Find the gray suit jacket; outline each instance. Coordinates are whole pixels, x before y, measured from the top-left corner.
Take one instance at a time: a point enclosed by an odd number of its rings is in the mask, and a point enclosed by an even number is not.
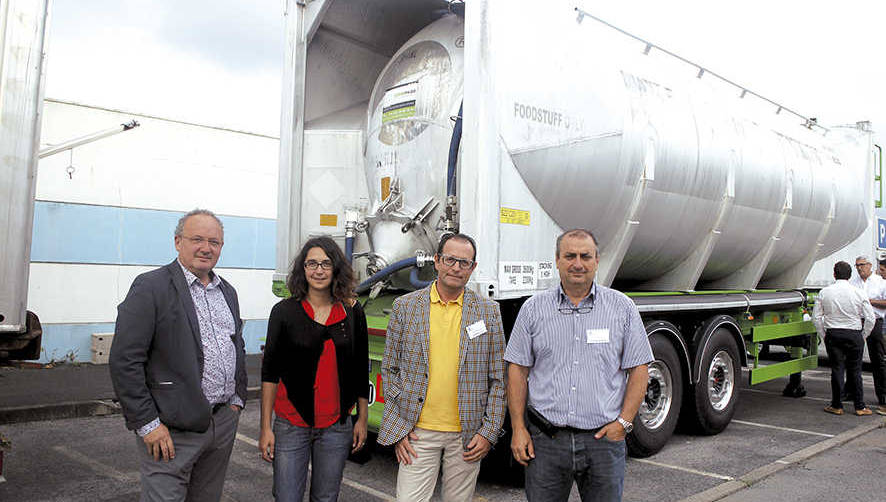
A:
[[[111,379],[129,429],[136,430],[158,417],[164,425],[176,429],[199,432],[207,430],[210,424],[211,408],[202,391],[203,351],[196,310],[179,263],[175,260],[164,267],[139,275],[134,281],[124,301],[119,305],[114,337],[109,358]],[[236,354],[236,393],[245,403],[247,380],[245,365],[245,348],[236,290],[222,278],[220,288],[234,317],[236,330],[233,338]]]

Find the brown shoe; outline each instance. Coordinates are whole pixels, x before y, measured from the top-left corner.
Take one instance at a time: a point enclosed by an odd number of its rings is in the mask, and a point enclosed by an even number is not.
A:
[[[880,405],[873,410],[880,415],[886,415],[886,405]]]
[[[828,406],[824,408],[824,412],[830,413],[836,415],[842,415],[845,411],[841,408],[835,408],[831,406]]]
[[[855,413],[856,416],[863,416],[872,415],[873,412],[868,408],[863,408],[861,409],[856,409],[854,413]]]

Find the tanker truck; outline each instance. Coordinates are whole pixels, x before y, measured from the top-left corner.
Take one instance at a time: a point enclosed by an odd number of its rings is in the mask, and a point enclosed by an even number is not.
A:
[[[499,302],[507,331],[525,298],[558,284],[553,255],[555,238],[566,229],[581,227],[594,231],[601,251],[597,282],[621,290],[637,303],[656,359],[650,364],[648,391],[627,443],[632,456],[649,456],[663,448],[678,422],[703,434],[716,434],[728,426],[735,410],[744,366],[752,385],[816,367],[819,343],[807,313],[810,306],[809,273],[816,261],[827,274],[840,253],[873,252],[874,152],[869,123],[829,128],[639,38],[612,27],[566,1],[539,2],[350,0],[287,2],[287,54],[283,89],[275,293],[285,297],[285,275],[302,241],[321,233],[337,238],[359,275],[370,328],[371,426],[377,426],[385,402],[379,368],[391,303],[398,294],[426,285],[433,277],[432,257],[441,234],[459,231],[477,238],[477,265],[468,287]],[[759,364],[762,344],[784,345],[791,358],[774,364]]]

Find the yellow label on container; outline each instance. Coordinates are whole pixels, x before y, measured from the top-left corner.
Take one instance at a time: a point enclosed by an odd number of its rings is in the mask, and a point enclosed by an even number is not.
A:
[[[320,226],[329,226],[333,227],[337,226],[337,214],[320,214]]]
[[[382,177],[381,180],[381,200],[384,201],[390,196],[391,177]]]
[[[530,225],[530,212],[516,209],[501,207],[500,210],[500,222],[508,224]]]

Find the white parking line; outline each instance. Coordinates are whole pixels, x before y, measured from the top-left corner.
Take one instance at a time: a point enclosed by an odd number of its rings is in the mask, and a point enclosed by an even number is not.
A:
[[[740,392],[748,392],[766,394],[771,395],[782,396],[782,392],[768,391],[759,389],[743,388]],[[821,402],[825,402],[829,403],[830,399],[819,398],[810,396],[806,396],[801,398],[792,398],[795,399],[800,399],[811,400]]]
[[[680,466],[673,465],[657,462],[651,460],[645,459],[632,458],[629,460],[652,465],[681,471],[727,481],[731,481],[735,479],[730,476],[713,473]]]
[[[834,437],[834,434],[829,434],[810,431],[791,428],[759,423],[740,420],[733,419],[731,422],[735,423],[763,428],[773,429],[778,430],[805,434],[829,438]]]
[[[112,467],[97,461],[65,446],[54,446],[53,450],[63,455],[76,462],[86,465],[96,473],[110,477],[121,482],[128,483],[139,482],[139,476],[135,473],[124,473]]]
[[[387,502],[394,502],[397,500],[392,496],[368,486],[352,480],[343,477],[342,482],[345,485],[370,495]],[[258,441],[237,432],[236,437],[237,439],[256,448],[259,446]]]
[[[236,439],[237,439],[250,445],[258,449],[259,443],[255,440],[249,437],[239,433],[236,434]]]

